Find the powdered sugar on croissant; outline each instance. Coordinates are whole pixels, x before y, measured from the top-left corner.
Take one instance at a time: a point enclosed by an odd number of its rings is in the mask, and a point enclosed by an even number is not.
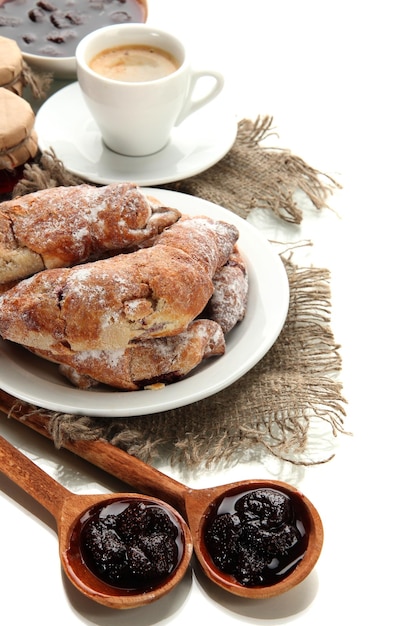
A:
[[[68,187],[58,187],[38,191],[4,203],[0,207],[0,285],[27,277],[46,268],[66,267],[112,253],[140,246],[180,219],[180,212],[175,209],[161,206],[154,198],[149,198],[144,195],[138,185],[131,183],[115,183],[104,187],[95,187],[86,184]]]
[[[183,331],[202,312],[213,292],[213,277],[217,270],[226,263],[239,236],[236,226],[202,216],[182,219],[161,234],[152,247],[71,268],[45,270],[19,283],[0,297],[0,334],[4,338],[34,349],[51,350],[56,354],[63,353],[69,348],[73,351],[123,350],[135,340],[175,335]]]
[[[39,356],[56,363],[60,363],[60,370],[76,387],[89,388],[99,383],[126,390],[136,390],[155,383],[170,383],[181,379],[205,359],[224,354],[225,344],[223,332],[216,322],[209,320],[196,320],[184,331],[178,335],[139,341],[124,350],[104,350],[73,352],[69,348],[66,352],[57,355],[52,351],[33,351]]]
[[[225,264],[220,268],[213,277],[214,291],[205,311],[205,315],[210,319],[214,320],[219,323],[222,329],[225,334],[229,333],[235,326],[240,321],[245,317],[247,305],[249,284],[246,265],[242,256],[236,247]]]

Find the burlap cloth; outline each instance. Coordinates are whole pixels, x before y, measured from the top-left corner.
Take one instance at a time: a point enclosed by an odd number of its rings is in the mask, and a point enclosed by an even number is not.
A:
[[[146,461],[156,463],[160,459],[169,459],[176,466],[190,469],[246,461],[269,455],[300,465],[325,462],[334,456],[327,445],[321,445],[320,441],[329,435],[331,439],[344,432],[345,401],[340,380],[341,357],[330,326],[331,298],[329,270],[313,267],[299,267],[288,252],[281,254],[288,274],[290,289],[290,305],[285,325],[278,339],[263,359],[242,378],[220,393],[191,405],[157,414],[127,418],[91,417],[62,414],[41,410],[48,417],[50,431],[58,448],[67,439],[104,439]],[[254,121],[244,120],[239,123],[237,139],[231,150],[219,163],[200,175],[164,187],[195,195],[219,204],[245,218],[253,208],[272,210],[280,220],[300,225],[304,213],[295,199],[301,192],[319,211],[327,208],[327,199],[337,185],[334,180],[310,167],[300,158],[286,150],[265,147],[265,141],[273,131],[271,118],[265,117]],[[81,182],[68,173],[53,153],[44,153],[37,164],[27,166],[24,178],[15,191],[16,196],[50,186],[75,184]]]

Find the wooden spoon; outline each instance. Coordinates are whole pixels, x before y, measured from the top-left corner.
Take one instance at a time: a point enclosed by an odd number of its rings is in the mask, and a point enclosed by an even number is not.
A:
[[[155,496],[169,503],[184,516],[188,523],[192,535],[195,553],[205,574],[216,584],[225,590],[241,597],[260,599],[272,597],[286,592],[304,580],[314,567],[320,555],[323,543],[323,526],[317,510],[305,495],[289,484],[280,481],[263,479],[246,480],[205,489],[192,489],[175,480],[120,449],[104,441],[68,441],[63,444],[65,448],[146,494]],[[290,574],[276,583],[269,586],[248,587],[237,582],[233,577],[222,572],[214,565],[205,541],[205,531],[207,521],[219,501],[227,496],[259,488],[268,488],[282,491],[295,501],[297,508],[301,513],[306,528],[308,541],[304,557]],[[51,438],[48,428],[48,418],[40,412],[0,391],[0,409],[46,437]]]
[[[75,495],[57,482],[23,454],[0,436],[0,471],[34,498],[52,514],[57,522],[60,556],[63,568],[70,581],[87,597],[105,606],[117,609],[127,609],[149,604],[169,592],[184,576],[192,555],[192,541],[189,529],[179,514],[170,506],[153,498],[132,493],[101,495]],[[86,566],[81,555],[79,534],[80,520],[91,507],[102,506],[125,499],[160,505],[176,520],[182,540],[182,553],[177,567],[169,576],[149,591],[125,590],[114,587],[97,578]]]

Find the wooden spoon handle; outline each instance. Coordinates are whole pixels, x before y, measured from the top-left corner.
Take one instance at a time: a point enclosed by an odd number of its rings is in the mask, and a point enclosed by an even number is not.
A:
[[[66,440],[62,445],[68,450],[123,481],[146,495],[154,496],[166,501],[179,511],[186,518],[185,499],[187,493],[191,494],[192,490],[181,483],[109,443],[100,440],[92,441],[79,440],[75,441]],[[0,390],[0,410],[51,440],[51,435],[48,429],[48,417],[42,412]]]
[[[57,519],[64,503],[71,494],[66,488],[62,486],[4,438],[0,436],[0,471],[31,496],[43,506]]]

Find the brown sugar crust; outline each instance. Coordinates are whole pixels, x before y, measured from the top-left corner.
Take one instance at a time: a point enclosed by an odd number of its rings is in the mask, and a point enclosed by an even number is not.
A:
[[[51,350],[57,354],[66,350],[79,351],[124,349],[130,344],[140,339],[175,335],[183,331],[204,309],[214,290],[212,279],[217,270],[226,263],[238,239],[238,231],[235,226],[205,217],[183,218],[162,233],[152,247],[71,268],[45,270],[17,284],[0,297],[0,334],[4,338],[32,348]]]
[[[161,206],[153,199],[145,196],[137,185],[132,183],[117,183],[102,187],[83,185],[45,189],[0,204],[0,285],[27,277],[46,268],[66,267],[141,245],[154,237],[179,219],[181,213],[176,209]]]
[[[60,364],[60,371],[74,386],[87,389],[102,383],[111,387],[126,390],[136,390],[159,383],[171,383],[181,379],[207,358],[224,354],[225,344],[223,332],[217,323],[210,320],[196,320],[183,332],[174,336],[140,341],[123,350],[103,350],[83,352],[72,352],[68,349],[65,354],[56,355],[53,351],[33,351],[38,355],[50,361]]]

